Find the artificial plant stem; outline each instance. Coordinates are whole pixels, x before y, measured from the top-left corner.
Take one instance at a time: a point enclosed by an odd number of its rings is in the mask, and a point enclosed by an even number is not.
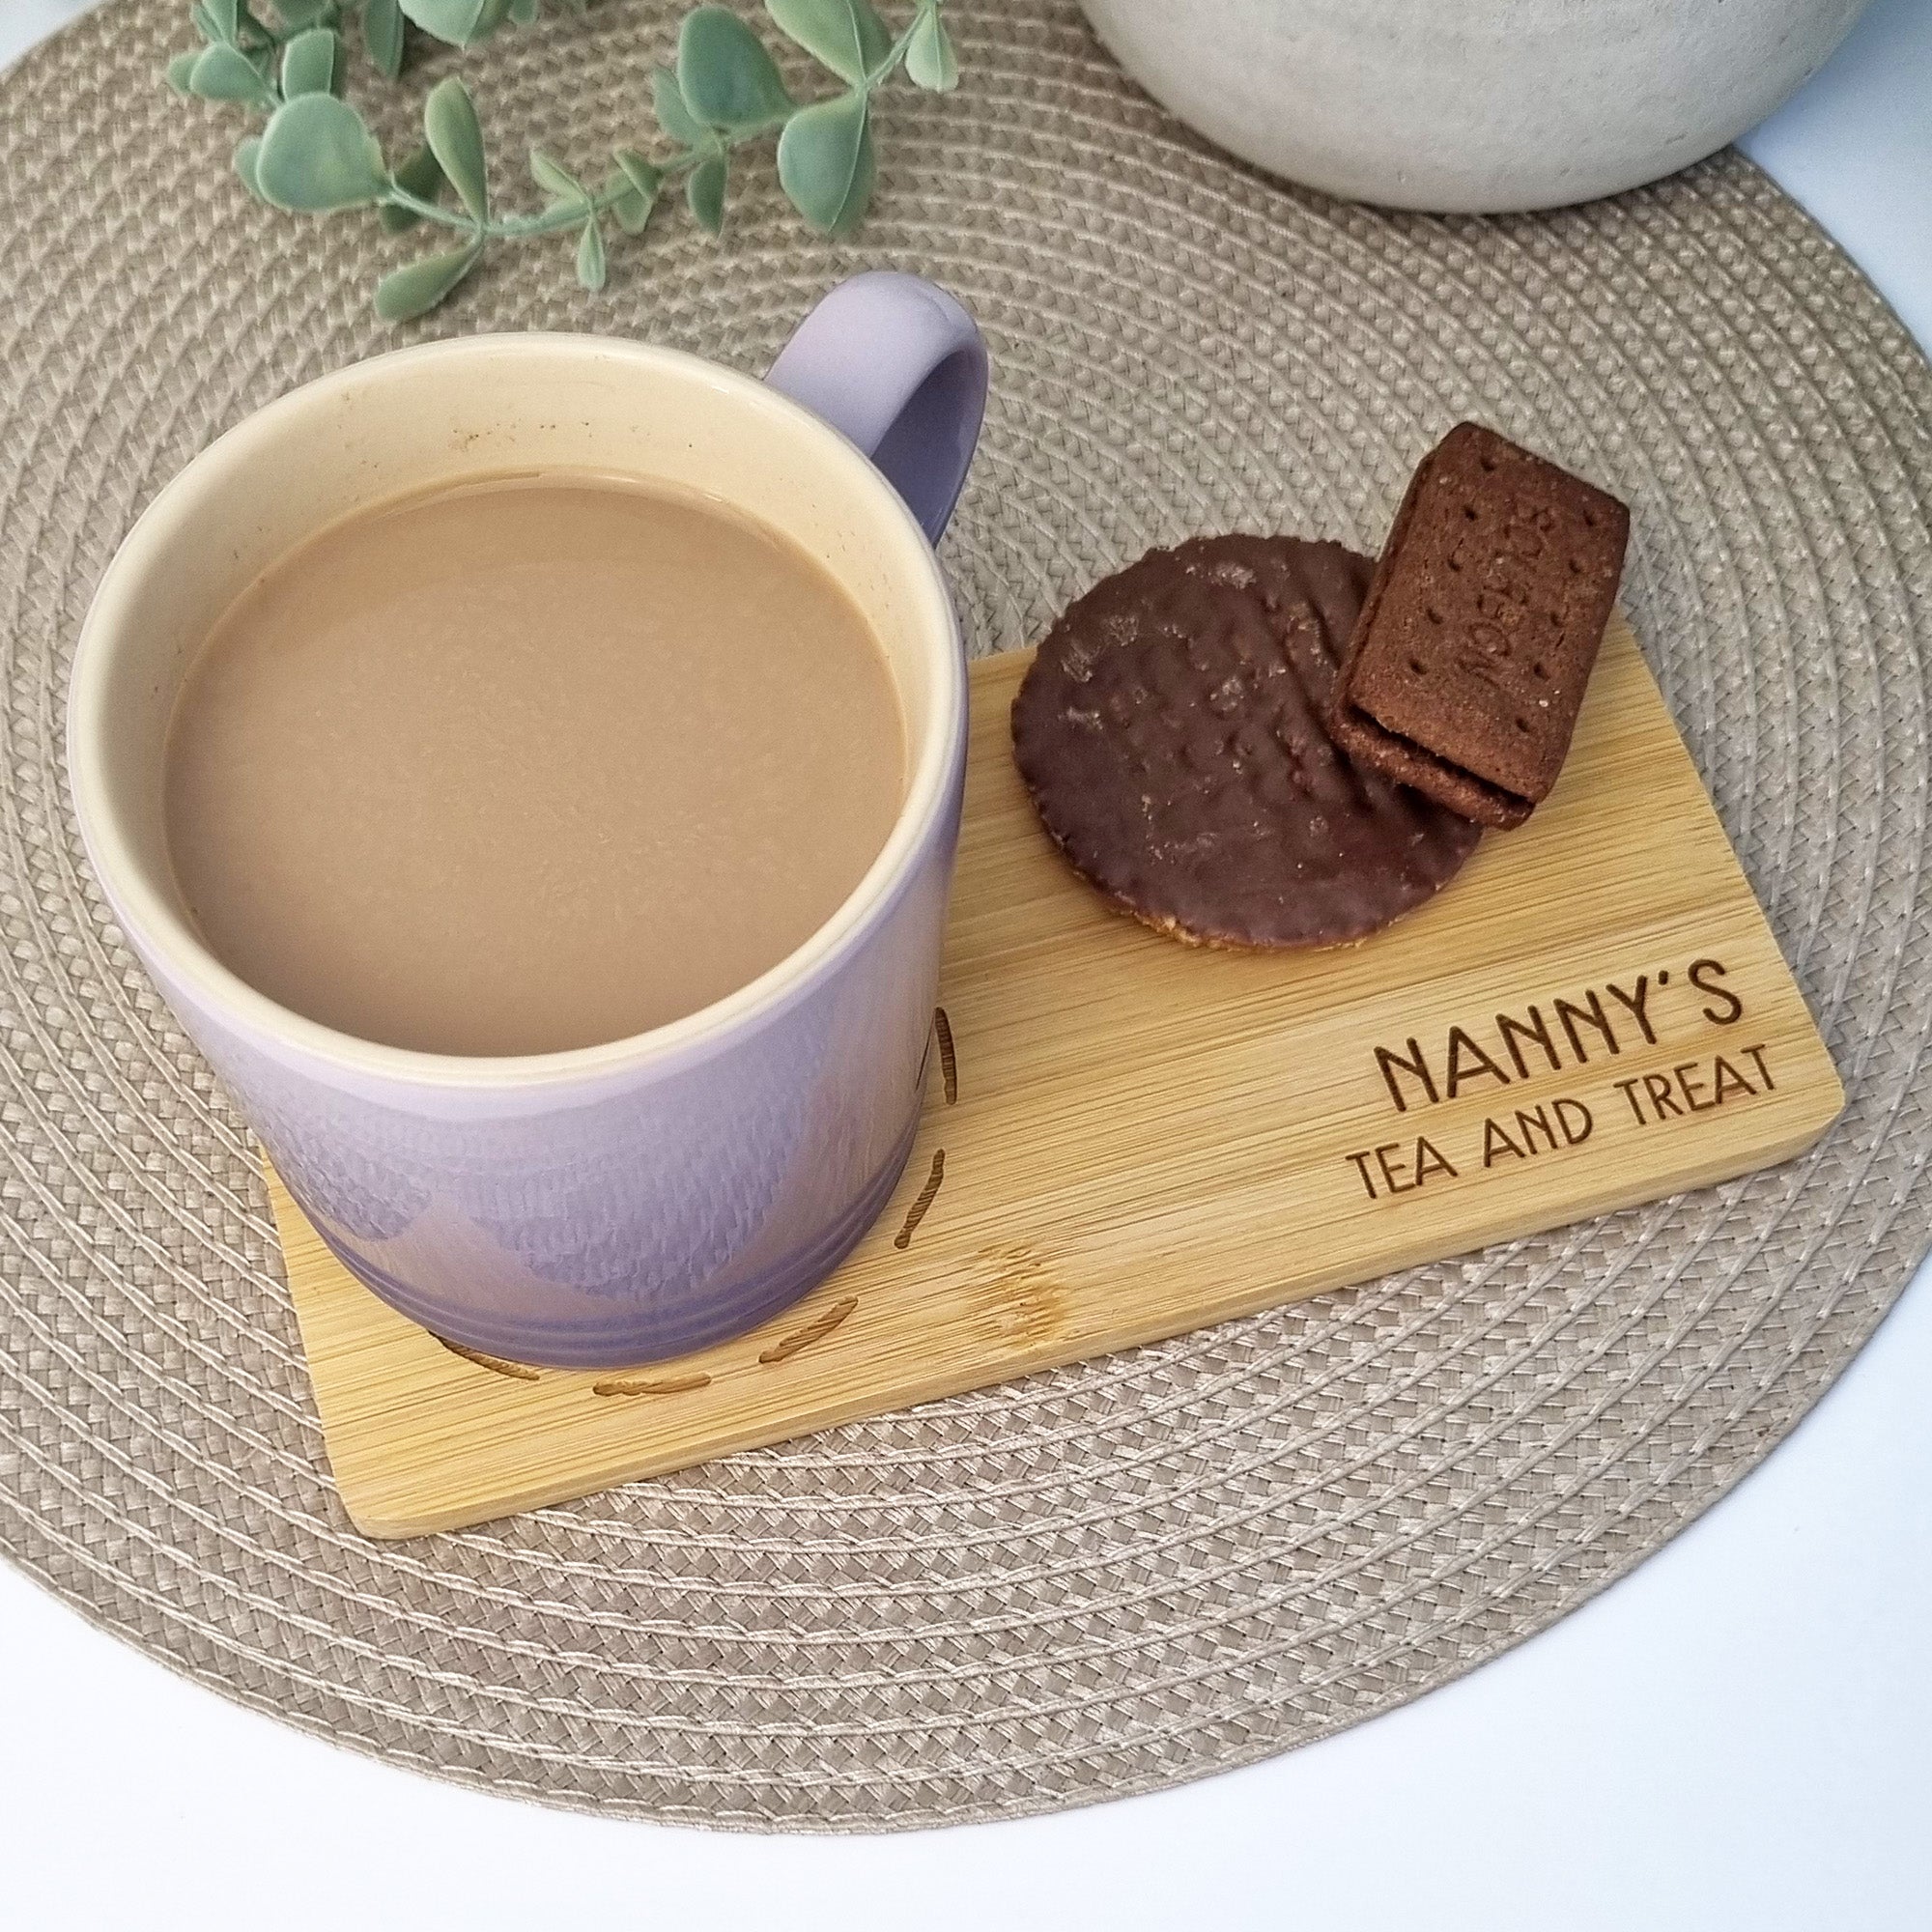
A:
[[[661,162],[625,148],[615,155],[618,172],[592,190],[534,152],[531,165],[547,197],[534,213],[488,214],[483,136],[468,89],[451,77],[431,91],[426,145],[392,174],[362,113],[344,94],[345,48],[358,19],[368,54],[390,78],[403,51],[398,36],[418,10],[445,21],[527,22],[541,12],[541,0],[493,0],[479,9],[416,7],[415,0],[200,0],[188,10],[204,47],[186,49],[168,64],[167,78],[178,93],[260,109],[268,125],[236,150],[235,164],[248,187],[270,205],[303,214],[376,206],[392,233],[417,220],[460,239],[457,250],[385,276],[379,303],[390,320],[403,320],[444,298],[489,243],[581,230],[578,275],[593,291],[605,282],[603,216],[613,215],[629,234],[642,231],[668,182],[686,179],[693,215],[714,235],[722,225],[731,152],[800,126],[792,154],[781,138],[780,184],[806,218],[833,233],[859,216],[872,185],[867,105],[875,93],[903,71],[921,87],[944,93],[956,77],[956,60],[940,20],[941,0],[911,0],[911,16],[871,68],[849,79],[854,53],[875,43],[884,25],[867,0],[848,0],[857,47],[832,31],[841,0],[818,0],[793,17],[804,37],[781,27],[839,80],[843,94],[792,100],[765,46],[737,14],[722,24],[715,5],[688,14],[675,68],[660,70],[653,83],[661,134],[677,151]],[[759,121],[724,128],[693,114],[678,76],[687,61],[697,96],[719,111],[783,103]],[[848,169],[836,208],[828,198],[841,164]],[[333,71],[319,56],[324,37],[333,38]],[[453,203],[443,199],[446,181],[457,182]],[[812,46],[829,32],[829,57]]]
[[[581,225],[590,214],[605,213],[632,191],[627,182],[622,187],[587,194],[583,201],[560,204],[537,215],[511,217],[479,224],[464,211],[426,200],[393,185],[381,198],[381,204],[406,210],[425,220],[459,231],[481,242],[524,239]]]
[[[526,239],[581,225],[589,214],[606,213],[636,190],[628,182],[589,194],[581,202],[560,204],[536,215],[513,216],[478,224],[467,212],[424,199],[392,183],[381,199],[383,204],[406,210],[421,218],[490,241]],[[784,115],[721,134],[720,144],[728,151],[765,136],[783,126]],[[667,181],[677,178],[711,156],[708,150],[687,149],[659,165],[660,175]]]

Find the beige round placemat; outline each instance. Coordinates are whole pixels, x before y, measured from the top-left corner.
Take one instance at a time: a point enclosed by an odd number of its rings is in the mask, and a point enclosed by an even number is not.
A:
[[[955,5],[967,81],[957,99],[889,106],[877,213],[853,246],[810,240],[753,164],[722,247],[670,209],[647,247],[623,247],[604,298],[577,294],[561,247],[509,255],[432,326],[631,330],[759,368],[817,291],[861,265],[902,264],[944,278],[983,319],[998,373],[983,458],[946,551],[977,650],[1020,645],[1072,594],[1153,542],[1236,526],[1302,530],[1374,548],[1414,458],[1458,415],[1481,415],[1619,490],[1635,508],[1628,606],[1847,1081],[1849,1111],[1818,1151],[1780,1171],[1172,1342],[458,1535],[380,1547],[352,1532],[331,1492],[264,1201],[242,1128],[128,959],[85,872],[58,766],[65,667],[93,582],[144,500],[213,434],[296,383],[391,343],[365,298],[387,243],[357,218],[307,224],[251,207],[226,171],[238,117],[167,99],[155,73],[183,38],[180,0],[128,0],[79,25],[0,83],[0,619],[7,725],[0,791],[0,1546],[86,1615],[221,1692],[345,1744],[468,1783],[606,1811],[747,1828],[876,1829],[1010,1815],[1154,1787],[1277,1752],[1415,1696],[1550,1622],[1659,1547],[1767,1453],[1868,1336],[1928,1241],[1926,688],[1932,618],[1932,375],[1890,314],[1803,213],[1735,156],[1610,205],[1521,221],[1395,219],[1280,189],[1209,155],[1118,80],[1065,0]],[[500,155],[537,134],[583,164],[629,129],[674,8],[603,0],[471,63]]]

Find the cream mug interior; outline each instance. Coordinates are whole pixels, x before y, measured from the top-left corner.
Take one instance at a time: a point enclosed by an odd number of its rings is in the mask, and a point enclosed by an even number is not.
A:
[[[70,698],[69,752],[76,813],[91,859],[130,943],[228,1085],[324,1236],[376,1292],[450,1338],[524,1358],[597,1365],[659,1357],[745,1326],[810,1285],[883,1202],[903,1157],[937,959],[963,771],[965,674],[953,612],[928,541],[892,485],[842,435],[765,384],[667,349],[577,335],[474,337],[394,352],[295,390],[219,439],[159,494],[109,566],[79,639]],[[909,756],[905,799],[885,848],[847,901],[796,952],[724,999],[652,1034],[570,1052],[503,1060],[418,1054],[349,1037],[278,1006],[237,978],[198,940],[167,865],[161,804],[165,732],[187,664],[228,604],[267,566],[336,518],[400,494],[467,477],[544,469],[596,469],[711,492],[786,533],[828,568],[865,612],[886,652],[904,714]]]

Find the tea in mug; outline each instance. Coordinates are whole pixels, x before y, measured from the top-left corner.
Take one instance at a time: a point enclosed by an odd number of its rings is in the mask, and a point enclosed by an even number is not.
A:
[[[792,952],[838,909],[881,852],[905,796],[907,737],[888,660],[866,616],[830,572],[788,537],[719,500],[599,473],[500,476],[399,498],[340,520],[270,567],[223,614],[191,665],[171,722],[164,769],[167,847],[186,911],[213,953],[253,987],[313,1021],[385,1045],[456,1055],[531,1055],[620,1039],[690,1014],[751,981]]]

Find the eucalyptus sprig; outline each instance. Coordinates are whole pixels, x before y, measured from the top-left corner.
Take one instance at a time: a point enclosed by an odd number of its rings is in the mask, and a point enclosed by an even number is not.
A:
[[[425,314],[462,283],[493,243],[574,234],[579,282],[599,291],[608,279],[607,219],[628,236],[642,235],[668,185],[682,178],[690,213],[713,236],[723,231],[732,157],[738,149],[776,134],[779,180],[789,200],[818,232],[843,236],[863,219],[874,188],[873,96],[902,71],[917,88],[945,93],[958,84],[956,56],[937,0],[919,0],[896,36],[869,0],[763,0],[774,24],[842,86],[807,102],[793,98],[766,46],[740,16],[723,5],[701,5],[683,19],[673,64],[653,70],[652,110],[669,153],[619,148],[594,186],[539,148],[529,154],[530,176],[548,199],[536,212],[501,213],[492,205],[484,133],[469,91],[453,75],[433,88],[423,103],[424,143],[392,168],[359,110],[345,98],[349,29],[354,21],[372,66],[391,80],[402,71],[406,20],[436,38],[467,48],[507,24],[529,25],[540,15],[543,0],[282,0],[259,14],[244,0],[195,0],[189,14],[203,44],[169,63],[168,77],[179,93],[260,110],[266,125],[236,149],[236,169],[251,191],[276,209],[311,214],[372,207],[390,233],[426,223],[454,231],[458,245],[395,269],[377,284],[375,306],[391,323]],[[580,14],[586,0],[562,0]]]

